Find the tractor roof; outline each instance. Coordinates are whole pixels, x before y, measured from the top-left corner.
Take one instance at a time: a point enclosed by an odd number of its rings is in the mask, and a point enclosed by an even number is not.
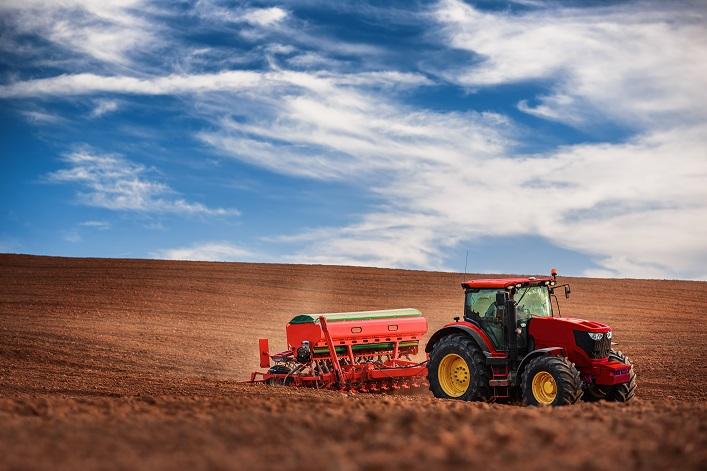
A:
[[[549,276],[542,276],[538,277],[521,277],[507,278],[485,279],[473,279],[464,282],[460,285],[464,288],[480,289],[484,288],[491,289],[505,289],[517,284],[526,285],[535,285],[554,281],[553,277]]]

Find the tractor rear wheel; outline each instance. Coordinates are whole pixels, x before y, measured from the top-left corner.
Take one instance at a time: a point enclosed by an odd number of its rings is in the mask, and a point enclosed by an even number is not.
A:
[[[579,372],[566,357],[545,355],[532,359],[523,372],[521,386],[524,404],[538,406],[559,406],[573,404],[579,400],[582,395],[581,381]]]
[[[472,338],[464,334],[451,334],[438,341],[432,349],[428,366],[428,378],[430,389],[435,397],[470,401],[487,400],[489,392],[489,376],[482,353]]]

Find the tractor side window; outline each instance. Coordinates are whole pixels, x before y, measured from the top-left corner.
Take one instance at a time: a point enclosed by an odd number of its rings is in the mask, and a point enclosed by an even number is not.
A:
[[[466,298],[466,310],[467,314],[474,318],[487,319],[495,318],[496,312],[495,300],[497,290],[493,289],[482,289],[484,290],[472,291],[468,291]]]
[[[495,304],[497,289],[481,289],[479,290],[468,290],[466,296],[465,315],[469,318],[477,322],[487,335],[496,348],[500,349],[504,348],[505,342],[502,323],[497,317],[496,305]]]

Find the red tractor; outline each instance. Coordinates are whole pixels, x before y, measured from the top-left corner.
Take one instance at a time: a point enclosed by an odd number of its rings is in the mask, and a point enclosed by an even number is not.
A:
[[[431,390],[436,397],[465,400],[503,400],[520,399],[528,405],[554,406],[572,404],[583,397],[588,400],[602,399],[624,402],[634,397],[636,389],[636,375],[629,359],[620,352],[612,350],[612,331],[607,324],[573,318],[559,317],[559,302],[554,313],[551,300],[557,289],[564,288],[565,296],[569,297],[570,285],[557,285],[557,272],[553,268],[552,276],[470,280],[462,283],[465,293],[464,318],[448,324],[432,335],[425,349],[429,356],[428,379]]]

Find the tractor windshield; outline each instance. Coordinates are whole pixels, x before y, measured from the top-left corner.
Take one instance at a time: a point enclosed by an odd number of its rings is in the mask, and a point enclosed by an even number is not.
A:
[[[518,319],[524,319],[526,320],[532,316],[544,317],[548,317],[552,316],[552,309],[548,289],[544,286],[532,286],[519,289],[515,294],[514,298],[518,304],[516,309]]]

